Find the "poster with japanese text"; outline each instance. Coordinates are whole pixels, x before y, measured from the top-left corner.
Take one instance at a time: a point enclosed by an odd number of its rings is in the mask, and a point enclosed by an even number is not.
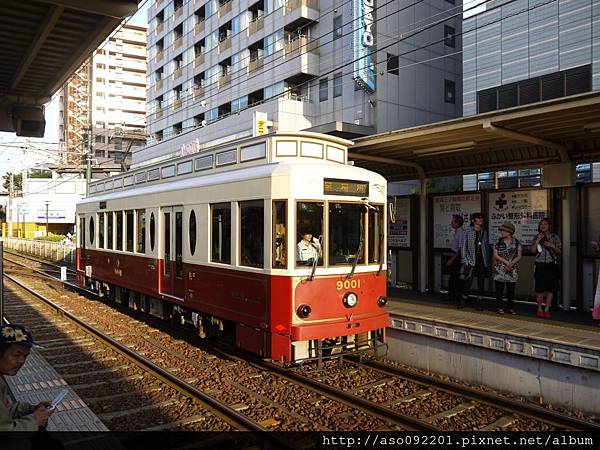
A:
[[[468,227],[470,222],[470,215],[474,213],[482,211],[481,200],[481,194],[465,194],[438,196],[433,198],[433,215],[434,237],[434,248],[450,248],[454,235],[454,231],[450,225],[453,215],[460,215],[464,218],[464,223],[463,227]]]
[[[387,243],[388,247],[393,247],[408,248],[411,246],[410,233],[410,228],[411,205],[410,198],[397,198],[394,200],[390,200],[392,204],[395,204],[395,214],[388,214],[389,218],[388,238]]]
[[[489,235],[490,243],[494,243],[499,239],[500,235],[498,228],[505,222],[511,222],[515,227],[515,237],[525,244],[531,243],[537,234],[537,229],[540,219],[548,216],[548,194],[547,190],[519,190],[521,191],[496,192],[488,194],[489,208]]]

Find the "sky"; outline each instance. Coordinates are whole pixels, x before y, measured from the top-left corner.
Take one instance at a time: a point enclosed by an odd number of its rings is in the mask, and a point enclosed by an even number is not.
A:
[[[49,103],[45,105],[45,117],[46,121],[45,134],[43,138],[31,138],[17,137],[15,133],[0,132],[0,180],[3,175],[8,172],[17,172],[45,165],[52,161],[47,152],[57,151],[58,135],[58,101],[59,97],[56,93],[53,98]],[[129,19],[127,23],[138,25],[147,25],[147,14],[150,4],[150,0],[141,0],[140,9]],[[0,181],[0,191],[2,190]]]

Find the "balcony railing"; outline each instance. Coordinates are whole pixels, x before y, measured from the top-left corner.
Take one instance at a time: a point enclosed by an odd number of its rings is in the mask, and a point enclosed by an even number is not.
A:
[[[155,59],[155,63],[158,63],[163,59],[164,55],[164,51],[158,51],[156,54]]]
[[[249,36],[253,34],[262,29],[263,29],[264,25],[264,16],[261,16],[249,23],[248,30],[248,34]]]
[[[319,4],[318,0],[288,0],[285,7],[286,14],[296,9],[301,7],[305,7],[313,9],[319,11]]]
[[[205,92],[205,90],[203,86],[195,86],[193,90],[193,98],[196,99],[201,97],[204,96]]]
[[[173,80],[175,80],[179,78],[182,74],[182,69],[180,68],[176,69],[175,69],[173,73]]]
[[[161,79],[162,80],[157,80],[155,85],[155,89],[158,90],[160,90],[163,86],[163,80]]]
[[[200,54],[194,58],[194,67],[197,67],[205,63],[205,58],[204,54]]]
[[[232,11],[232,1],[230,0],[225,3],[220,4],[219,9],[219,17],[223,17],[226,14]]]
[[[162,117],[163,113],[161,109],[158,109],[155,113],[154,115],[155,119],[160,119]]]
[[[304,53],[311,52],[309,53],[319,54],[318,45],[318,40],[311,40],[306,36],[302,36],[292,41],[286,42],[284,48],[285,54],[291,54],[297,52]]]
[[[183,37],[178,37],[173,43],[173,50],[175,50],[179,49],[182,45],[183,41]]]
[[[175,99],[173,103],[173,110],[177,110],[177,109],[181,108],[182,104],[182,100],[180,99]]]
[[[164,22],[159,22],[156,28],[156,34],[162,33],[162,32],[164,29]]]
[[[196,25],[194,27],[194,33],[197,34],[201,33],[204,31],[205,27],[205,22],[203,19],[203,21],[196,23]]]
[[[229,74],[225,74],[227,75],[222,75],[218,80],[218,87],[220,88],[230,83],[231,81],[231,75]]]
[[[260,69],[263,67],[264,60],[265,59],[261,57],[253,59],[249,63],[248,68],[248,72],[251,73]]]
[[[176,19],[180,17],[183,13],[183,8],[182,6],[180,7],[174,11],[174,18]]]
[[[227,49],[231,47],[231,38],[229,37],[227,38],[226,38],[219,43],[219,53],[221,53]]]

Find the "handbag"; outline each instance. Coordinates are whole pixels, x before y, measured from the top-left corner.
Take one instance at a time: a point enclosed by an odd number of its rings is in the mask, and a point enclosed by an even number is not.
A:
[[[472,279],[474,266],[467,265],[469,266],[462,265],[460,269],[459,276],[460,279],[464,281],[469,281]]]

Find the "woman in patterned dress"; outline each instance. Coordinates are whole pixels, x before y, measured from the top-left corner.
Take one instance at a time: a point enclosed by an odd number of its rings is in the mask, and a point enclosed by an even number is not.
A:
[[[497,312],[504,315],[503,302],[503,296],[504,288],[506,285],[507,297],[507,312],[514,315],[515,314],[514,307],[515,287],[518,280],[518,274],[517,265],[522,257],[522,247],[518,240],[513,237],[515,230],[515,226],[509,222],[504,222],[499,229],[501,236],[495,245],[493,254],[494,266],[494,273],[493,277],[495,282],[496,302]]]

